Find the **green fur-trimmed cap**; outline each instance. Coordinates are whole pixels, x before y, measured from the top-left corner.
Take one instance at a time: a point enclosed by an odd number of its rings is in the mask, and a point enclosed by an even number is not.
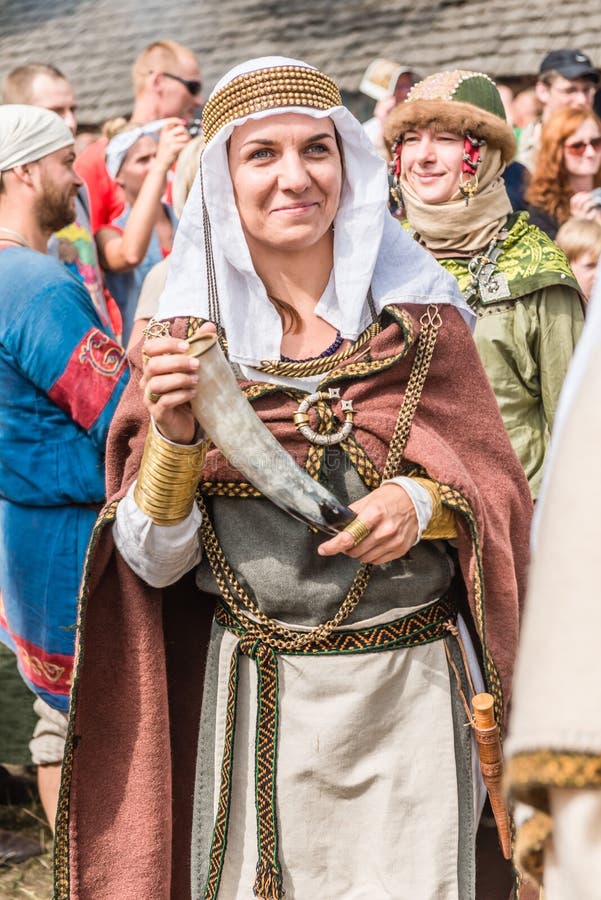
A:
[[[405,102],[397,106],[390,114],[385,123],[385,138],[390,145],[408,130],[429,127],[436,131],[444,130],[462,134],[469,132],[501,150],[504,162],[508,164],[514,156],[516,147],[513,130],[507,122],[501,98],[495,83],[486,74],[463,70],[455,70],[433,74],[413,87]]]

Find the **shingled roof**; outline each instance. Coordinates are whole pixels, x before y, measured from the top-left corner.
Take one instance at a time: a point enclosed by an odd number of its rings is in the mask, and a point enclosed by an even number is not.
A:
[[[62,69],[75,85],[82,121],[95,124],[132,109],[130,66],[137,53],[155,38],[173,38],[197,51],[209,89],[228,67],[251,56],[274,53],[305,58],[335,77],[347,95],[356,92],[363,70],[375,56],[385,56],[412,66],[424,74],[443,68],[468,67],[510,80],[536,73],[542,56],[550,49],[571,45],[589,53],[596,64],[601,63],[601,9],[598,0],[437,0],[430,2],[399,0],[206,0],[195,4],[185,0],[55,0],[2,0],[0,7],[0,77],[17,65],[32,61],[52,63]]]

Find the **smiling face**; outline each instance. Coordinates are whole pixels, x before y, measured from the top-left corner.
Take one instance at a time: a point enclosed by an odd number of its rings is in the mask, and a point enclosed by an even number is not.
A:
[[[421,201],[428,204],[436,204],[446,202],[458,193],[464,150],[464,136],[449,132],[437,133],[428,128],[421,128],[404,133],[401,154],[401,163],[403,176]]]
[[[342,183],[342,164],[332,120],[293,113],[288,113],[249,121],[234,129],[229,143],[228,160],[236,204],[251,253],[264,249],[297,251],[310,248],[329,238],[331,226],[338,208]]]
[[[75,220],[75,201],[78,188],[83,184],[73,168],[75,157],[73,145],[69,145],[46,156],[32,165],[36,195],[35,211],[38,225],[42,231],[50,233],[57,231]]]
[[[581,176],[592,176],[596,174],[601,166],[601,145],[596,148],[589,143],[601,136],[601,131],[593,118],[583,120],[579,127],[565,140],[563,153],[566,170],[570,175]],[[582,150],[582,156],[574,152],[574,150]]]

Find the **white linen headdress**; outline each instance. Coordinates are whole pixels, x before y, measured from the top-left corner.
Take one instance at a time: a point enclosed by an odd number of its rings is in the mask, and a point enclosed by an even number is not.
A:
[[[292,112],[332,120],[343,144],[344,176],[339,208],[335,218],[333,278],[314,312],[341,332],[344,339],[355,340],[372,320],[367,298],[370,286],[377,314],[389,303],[431,303],[456,305],[471,327],[475,318],[460,294],[455,279],[409,236],[387,210],[388,183],[385,163],[376,155],[359,122],[343,105],[320,110],[305,106],[278,106],[251,113],[228,122],[211,137],[201,158],[201,172],[191,189],[175,238],[166,286],[159,303],[158,318],[192,315],[210,319],[207,255],[207,227],[203,219],[203,192],[208,221],[221,323],[227,335],[229,360],[252,367],[267,359],[279,359],[282,336],[282,322],[252,264],[234,198],[227,157],[227,141],[234,128],[248,120]],[[317,71],[302,61],[279,57],[255,58],[229,71],[214,88],[211,98],[234,79],[244,74],[282,66],[295,66]]]
[[[19,104],[5,104],[0,107],[0,172],[7,171],[17,166],[37,161],[50,154],[74,143],[74,136],[63,120],[56,113],[42,108]]]
[[[161,131],[168,119],[160,119],[117,133],[109,142],[105,150],[105,160],[107,170],[113,179],[115,179],[129,150],[142,136],[149,136],[158,141]]]

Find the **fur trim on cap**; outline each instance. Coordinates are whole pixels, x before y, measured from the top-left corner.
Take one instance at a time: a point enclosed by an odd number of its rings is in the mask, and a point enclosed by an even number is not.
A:
[[[430,128],[436,132],[448,131],[463,135],[468,131],[476,137],[483,139],[489,144],[501,150],[503,161],[507,164],[515,157],[516,143],[513,129],[503,119],[472,104],[460,101],[419,99],[402,103],[393,109],[385,122],[384,133],[389,146],[407,131],[422,128]]]

